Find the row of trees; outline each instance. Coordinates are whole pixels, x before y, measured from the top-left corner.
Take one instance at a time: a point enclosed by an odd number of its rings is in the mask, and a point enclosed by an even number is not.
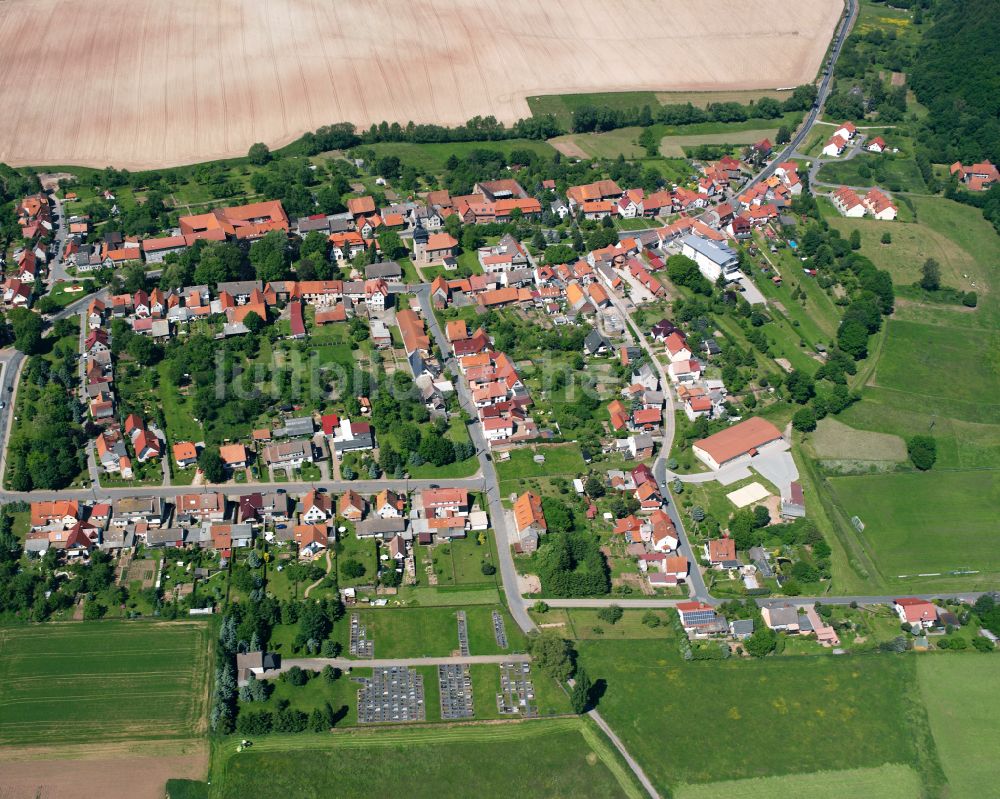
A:
[[[781,101],[771,97],[764,97],[746,104],[735,102],[718,102],[702,107],[691,104],[667,104],[653,108],[649,105],[624,108],[594,104],[585,104],[574,109],[572,126],[573,132],[585,132],[604,131],[633,126],[647,127],[656,124],[679,126],[716,122],[728,123],[741,122],[752,119],[777,119],[787,112],[804,111],[811,107],[816,97],[816,87],[810,84],[797,87],[790,96]]]

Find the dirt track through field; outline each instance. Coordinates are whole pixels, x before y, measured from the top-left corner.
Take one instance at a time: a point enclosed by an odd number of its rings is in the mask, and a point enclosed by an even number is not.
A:
[[[459,124],[476,115],[493,115],[506,123],[529,115],[525,96],[559,93],[636,90],[721,90],[787,87],[813,80],[843,5],[837,0],[555,0],[412,0],[406,3],[376,0],[8,0],[0,3],[0,161],[16,164],[73,164],[149,168],[244,154],[255,140],[277,147],[325,124],[349,120],[363,126],[384,121]]]

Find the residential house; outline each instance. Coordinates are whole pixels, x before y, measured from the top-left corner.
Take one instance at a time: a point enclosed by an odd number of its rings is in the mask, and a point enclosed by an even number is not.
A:
[[[358,494],[350,489],[340,496],[338,503],[338,514],[349,521],[356,522],[360,521],[364,516],[367,509],[367,502]]]
[[[677,604],[677,610],[682,625],[689,636],[701,636],[728,631],[728,627],[725,621],[720,619],[716,614],[712,606],[700,601],[685,601]]]
[[[328,520],[333,516],[333,499],[328,493],[312,490],[303,496],[298,509],[300,518],[304,524],[315,525]]]
[[[912,597],[894,599],[893,608],[903,623],[909,623],[915,627],[929,628],[934,626],[938,620],[938,608],[930,601]]]
[[[313,447],[309,441],[293,440],[269,445],[265,447],[262,453],[262,460],[266,466],[280,468],[299,468],[304,463],[310,463],[314,461]]]
[[[539,537],[545,534],[547,525],[542,507],[541,497],[529,491],[520,495],[514,503],[513,510],[516,531],[522,551],[531,552],[537,549]]]
[[[198,456],[197,450],[193,442],[182,441],[174,444],[172,448],[173,456],[176,463],[179,468],[186,468],[197,464]]]
[[[178,523],[190,525],[208,522],[222,522],[226,516],[226,496],[220,492],[205,492],[179,495],[175,499],[175,517]]]
[[[405,496],[401,496],[388,489],[383,489],[376,497],[374,501],[374,513],[380,518],[395,518],[402,517],[405,507]]]

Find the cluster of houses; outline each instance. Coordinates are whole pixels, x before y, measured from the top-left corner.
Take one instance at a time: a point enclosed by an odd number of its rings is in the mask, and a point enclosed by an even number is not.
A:
[[[21,232],[22,245],[15,249],[12,255],[13,263],[3,265],[4,278],[1,288],[4,307],[29,307],[36,288],[41,282],[42,276],[41,272],[49,258],[49,249],[54,229],[52,202],[46,194],[41,193],[23,197],[14,209]]]
[[[960,161],[951,165],[949,173],[956,177],[958,181],[971,191],[987,191],[995,183],[1000,182],[1000,170],[988,160],[964,166]]]
[[[412,499],[387,489],[367,499],[351,489],[337,499],[322,490],[312,490],[296,500],[282,490],[250,493],[234,497],[211,491],[176,495],[171,503],[161,497],[141,496],[120,498],[110,502],[83,503],[73,500],[35,502],[31,504],[30,530],[24,543],[27,553],[39,555],[53,548],[69,559],[85,557],[96,549],[114,552],[130,550],[141,543],[148,548],[189,547],[213,550],[223,558],[231,557],[233,550],[251,546],[256,538],[296,545],[299,559],[310,560],[327,550],[337,538],[336,518],[353,523],[358,538],[373,539],[387,546],[390,557],[402,562],[409,554],[414,542],[424,545],[466,537],[469,532],[488,530],[489,516],[465,489],[439,488],[417,491]]]
[[[678,550],[680,538],[672,519],[665,509],[667,502],[661,494],[651,469],[646,464],[640,464],[628,471],[614,470],[608,472],[607,477],[611,490],[632,497],[639,505],[637,512],[614,520],[606,513],[605,519],[613,523],[613,534],[624,542],[626,555],[636,559],[640,571],[652,588],[673,588],[686,583],[690,568],[688,560]]]
[[[515,364],[507,354],[494,349],[492,341],[481,327],[470,334],[465,321],[453,320],[446,325],[446,335],[457,359],[462,379],[466,381],[486,440],[491,449],[504,448],[535,438],[540,434],[538,428],[528,411],[533,402],[530,393],[518,374]]]
[[[111,352],[110,332],[103,326],[106,320],[106,310],[102,302],[95,298],[89,304],[87,314],[89,330],[83,344],[83,392],[92,421],[99,429],[94,442],[97,462],[105,473],[119,475],[124,479],[134,479],[134,463],[143,463],[160,458],[163,452],[165,438],[163,433],[136,413],[131,413],[120,424],[115,390],[113,358]]]
[[[898,208],[886,194],[876,187],[871,188],[863,197],[858,195],[854,190],[846,186],[842,186],[831,194],[831,199],[835,207],[843,216],[851,218],[860,218],[870,214],[874,219],[881,221],[892,221],[896,219],[898,212]]]
[[[826,142],[823,147],[822,154],[829,157],[839,157],[858,134],[856,126],[851,121],[845,121],[835,130],[833,134]]]
[[[761,620],[769,629],[791,636],[809,636],[826,648],[840,647],[841,642],[836,630],[820,614],[813,603],[804,604],[787,601],[776,601],[765,604],[761,609]],[[692,640],[726,635],[741,641],[753,634],[754,622],[750,619],[728,621],[716,612],[714,606],[698,601],[688,601],[676,605],[683,629]],[[955,614],[941,608],[929,600],[913,597],[904,597],[892,600],[891,607],[903,625],[908,625],[913,633],[919,636],[915,642],[915,649],[927,649],[926,632],[934,630],[942,631],[948,625],[959,626],[959,621]]]
[[[248,333],[247,317],[252,313],[265,323],[274,317],[273,311],[289,321],[289,337],[295,339],[307,336],[303,305],[315,306],[315,325],[323,325],[347,321],[356,314],[381,313],[392,306],[391,284],[401,279],[401,268],[394,262],[371,264],[366,271],[380,276],[356,280],[301,281],[278,281],[265,283],[255,280],[224,282],[218,284],[214,292],[205,284],[168,290],[156,288],[148,292],[141,290],[131,294],[113,295],[98,313],[126,319],[135,333],[163,341],[184,332],[190,323],[202,319],[222,320],[222,327],[215,337],[222,338]]]

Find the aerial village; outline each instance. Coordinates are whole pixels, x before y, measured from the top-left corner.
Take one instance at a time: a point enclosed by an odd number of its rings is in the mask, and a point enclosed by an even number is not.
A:
[[[374,423],[370,392],[306,408],[285,403],[268,426],[251,426],[217,446],[221,467],[208,479],[200,462],[205,442],[178,437],[153,415],[138,413],[118,385],[123,353],[115,349],[114,330],[162,344],[185,337],[195,327],[223,341],[275,328],[274,340],[293,343],[348,325],[412,379],[427,419],[478,424],[479,454],[502,464],[521,448],[560,437],[560,427],[520,373],[524,365],[501,348],[478,320],[499,312],[548,329],[582,328],[582,369],[615,376],[608,401],[601,404],[601,451],[624,465],[603,473],[601,493],[626,499],[628,513],[602,512],[581,478],[573,486],[589,502],[588,518],[602,524],[637,573],[644,593],[684,597],[692,570],[713,573],[753,591],[777,576],[771,554],[756,546],[738,553],[733,537],[701,537],[692,553],[682,553],[675,511],[661,494],[653,469],[673,407],[693,423],[700,419],[733,423],[690,447],[701,466],[719,474],[773,459],[782,495],[770,509],[769,523],[791,522],[805,515],[805,503],[783,432],[762,418],[733,415],[726,384],[712,364],[721,352],[719,339],[659,315],[634,332],[636,309],[665,307],[669,291],[656,276],[671,256],[684,255],[706,282],[730,287],[753,307],[767,302],[744,270],[739,244],[779,239],[783,216],[791,214],[804,187],[797,162],[774,163],[770,177],[743,188],[752,163],[766,163],[774,148],[767,139],[750,146],[744,160],[729,156],[701,165],[695,188],[675,186],[650,193],[605,179],[559,191],[550,179],[529,192],[513,177],[477,182],[468,196],[438,190],[379,208],[371,195],[350,198],[346,212],[289,219],[280,201],[260,202],[180,217],[177,228],[156,237],[96,235],[86,218],[70,217],[60,253],[52,199],[45,193],[24,198],[17,211],[27,246],[4,275],[3,302],[8,307],[29,307],[50,259],[57,256],[79,276],[138,264],[155,271],[201,241],[256,243],[274,234],[293,239],[323,236],[344,280],[245,280],[111,294],[89,300],[81,333],[80,392],[88,411],[91,477],[95,486],[178,486],[173,494],[123,496],[109,502],[33,502],[26,550],[34,555],[56,550],[67,558],[87,558],[95,549],[119,555],[140,547],[208,551],[212,568],[223,570],[235,551],[262,537],[307,562],[320,558],[343,536],[377,542],[383,587],[416,582],[421,568],[414,549],[476,535],[492,526],[486,495],[465,487],[423,487],[410,492],[349,490],[335,497],[320,488],[289,494],[275,483],[350,479],[378,464],[385,431]],[[614,226],[637,219],[611,244],[556,263],[544,262],[538,249],[508,233],[476,249],[473,274],[459,273],[460,241],[447,230],[449,217],[471,226],[518,219],[538,225],[544,213]],[[527,491],[503,499],[514,552],[530,557],[548,531],[541,496]],[[861,197],[845,186],[830,195],[841,214],[893,220],[897,206],[877,187]],[[680,606],[682,624],[691,634],[749,634],[728,628],[710,606]],[[778,630],[815,632],[823,642],[837,639],[818,617],[774,608],[768,624]],[[998,180],[995,166],[956,164],[951,171],[978,190]],[[833,158],[864,143],[851,123],[842,125],[822,153]],[[391,230],[407,242],[405,258],[383,258],[379,236]],[[763,499],[752,488],[731,501],[740,508]],[[886,144],[878,139],[865,145],[872,153]],[[362,267],[353,263],[364,252],[373,255]],[[915,613],[901,600],[906,621]]]

